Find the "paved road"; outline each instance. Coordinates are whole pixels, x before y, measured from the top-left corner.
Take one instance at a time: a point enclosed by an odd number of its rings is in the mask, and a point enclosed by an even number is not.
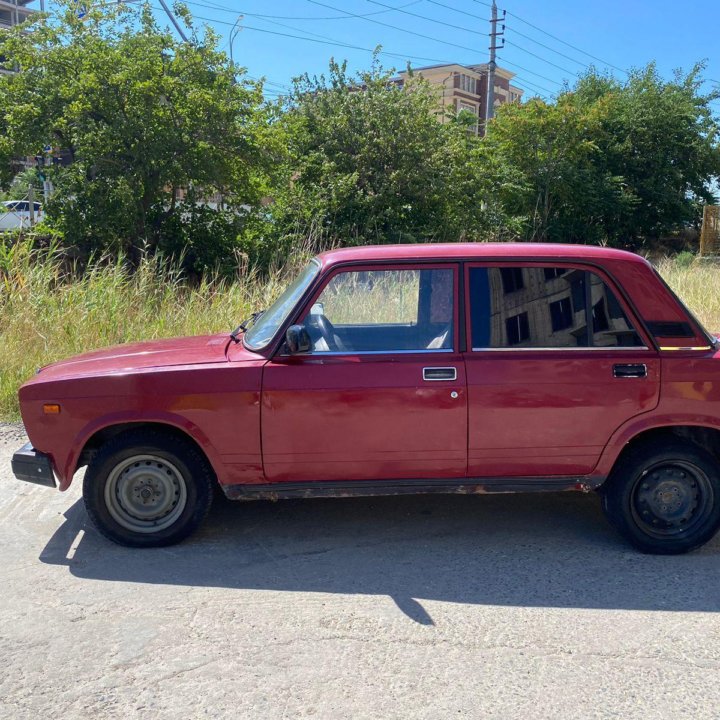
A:
[[[175,548],[139,551],[113,546],[88,526],[76,486],[65,494],[11,480],[8,458],[23,434],[5,426],[0,437],[0,718],[61,718],[383,718],[523,718],[717,718],[720,714],[720,539],[694,555],[666,558],[642,556],[627,548],[604,522],[595,497],[578,495],[396,498],[296,501],[249,504],[216,503],[208,523],[195,538]]]

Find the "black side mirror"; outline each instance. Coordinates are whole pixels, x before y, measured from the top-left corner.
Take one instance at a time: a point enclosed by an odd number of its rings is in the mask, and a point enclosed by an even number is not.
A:
[[[291,325],[286,332],[286,342],[290,353],[293,354],[310,352],[311,347],[311,340],[306,328],[302,325]]]

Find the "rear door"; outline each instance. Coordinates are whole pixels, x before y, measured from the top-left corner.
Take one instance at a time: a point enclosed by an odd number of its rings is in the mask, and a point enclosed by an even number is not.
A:
[[[447,478],[465,477],[467,465],[467,393],[463,358],[458,348],[458,265],[441,263],[432,265],[352,266],[334,271],[295,322],[306,325],[314,344],[310,352],[299,356],[281,352],[264,367],[262,399],[262,439],[265,475],[270,482]]]
[[[654,408],[659,401],[660,367],[658,355],[612,281],[598,269],[569,264],[509,263],[473,263],[466,266],[468,352],[465,357],[468,379],[469,440],[468,473],[472,477],[583,475],[591,472],[611,434],[628,419]]]

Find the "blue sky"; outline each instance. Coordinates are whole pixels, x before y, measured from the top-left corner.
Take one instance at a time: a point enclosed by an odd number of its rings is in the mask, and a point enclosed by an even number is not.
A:
[[[490,7],[479,0],[274,0],[190,0],[187,4],[200,23],[209,22],[222,36],[227,47],[232,24],[243,14],[233,46],[234,61],[246,67],[251,77],[267,77],[269,94],[281,91],[298,73],[322,73],[327,67],[329,58],[347,59],[352,70],[369,67],[371,56],[369,50],[379,44],[391,55],[382,56],[383,64],[403,68],[409,58],[416,67],[436,60],[468,64],[487,61]],[[572,1],[568,0],[507,0],[498,5],[506,11],[506,47],[499,51],[500,64],[517,73],[516,83],[529,93],[550,96],[590,63],[624,77],[622,70],[655,60],[661,73],[669,78],[674,68],[688,69],[698,60],[707,59],[706,78],[720,81],[720,1],[697,0],[682,4],[643,0]],[[327,42],[361,48],[337,47]],[[714,104],[720,113],[720,100]]]

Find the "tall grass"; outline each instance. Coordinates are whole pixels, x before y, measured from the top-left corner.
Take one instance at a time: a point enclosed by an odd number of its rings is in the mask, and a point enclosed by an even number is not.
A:
[[[0,242],[0,419],[18,419],[17,388],[40,366],[87,350],[135,340],[229,331],[252,312],[268,305],[307,259],[310,250],[303,249],[263,276],[251,270],[240,268],[233,282],[210,276],[197,284],[188,283],[175,266],[157,259],[146,259],[133,271],[121,262],[98,261],[82,275],[69,271],[56,250],[33,250],[26,244],[4,245]],[[663,260],[659,265],[660,272],[710,330],[720,330],[720,265]]]
[[[708,331],[716,333],[720,332],[720,263],[707,261],[686,262],[680,255],[680,262],[670,259],[665,259],[659,262],[656,266],[660,273],[677,294],[688,306],[702,323]]]
[[[210,276],[195,285],[187,282],[176,266],[155,258],[145,259],[134,271],[122,262],[98,261],[81,275],[68,269],[57,250],[35,250],[24,244],[5,246],[0,242],[0,419],[18,419],[17,388],[41,366],[89,350],[136,340],[230,331],[245,317],[271,303],[307,259],[308,253],[302,250],[288,259],[283,267],[275,267],[261,277],[258,272],[240,267],[234,281]]]

